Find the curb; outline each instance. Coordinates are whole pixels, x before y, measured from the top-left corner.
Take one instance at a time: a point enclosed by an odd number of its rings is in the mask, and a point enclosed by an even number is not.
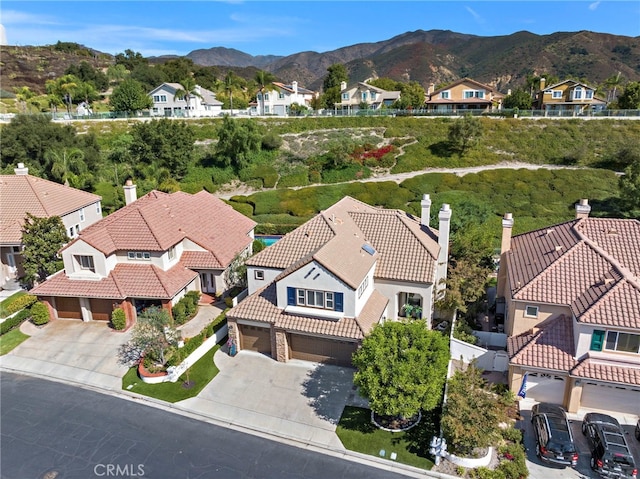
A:
[[[391,472],[415,478],[434,477],[440,479],[459,479],[458,477],[422,469],[393,461],[348,450],[340,450],[328,447],[324,445],[276,434],[272,432],[224,420],[154,398],[123,390],[117,390],[107,389],[74,381],[57,378],[24,371],[0,365],[0,371],[27,376],[69,385],[102,394],[142,404],[199,421],[259,437],[287,445],[366,465]]]

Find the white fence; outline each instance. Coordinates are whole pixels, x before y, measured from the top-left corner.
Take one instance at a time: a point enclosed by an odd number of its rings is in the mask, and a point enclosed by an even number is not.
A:
[[[494,371],[503,372],[508,370],[508,355],[506,351],[496,350],[491,350],[475,345],[470,344],[452,337],[450,340],[450,348],[451,358],[457,360],[461,359],[465,363],[469,363],[475,359],[477,367],[486,371]]]

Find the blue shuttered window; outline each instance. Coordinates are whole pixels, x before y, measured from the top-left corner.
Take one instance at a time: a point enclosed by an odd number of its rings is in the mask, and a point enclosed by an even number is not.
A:
[[[336,292],[335,294],[334,292],[335,306],[335,311],[339,312],[343,312],[343,293]]]
[[[594,330],[592,334],[592,338],[591,343],[590,350],[595,351],[602,351],[603,347],[605,332],[605,331],[598,330]]]
[[[287,287],[287,304],[291,306],[297,305],[296,304],[296,289],[292,287]]]

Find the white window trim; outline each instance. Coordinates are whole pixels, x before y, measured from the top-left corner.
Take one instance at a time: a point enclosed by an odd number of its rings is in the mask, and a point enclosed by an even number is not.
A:
[[[81,270],[90,271],[94,272],[95,270],[95,264],[93,260],[93,256],[89,255],[76,255],[76,260]],[[87,264],[85,266],[85,259]]]
[[[262,270],[255,270],[254,273],[254,279],[259,280],[264,280],[264,271]]]
[[[173,246],[171,246],[168,251],[168,258],[169,260],[173,260],[175,258],[176,254],[176,249],[175,245]]]
[[[531,318],[537,318],[539,313],[539,308],[538,306],[526,305],[524,311],[524,317]],[[527,311],[531,308],[535,308],[535,313],[533,314],[531,314]]]
[[[631,354],[640,354],[640,348],[637,352],[630,351],[626,351],[617,349],[618,343],[620,338],[620,334],[628,334],[634,336],[638,336],[637,334],[618,331],[606,330],[603,345],[603,351],[611,351],[616,353]],[[616,338],[615,342],[614,349],[607,348],[608,338],[610,333],[616,333]]]
[[[80,222],[84,222],[86,218],[84,210],[84,208],[81,208],[79,211]]]
[[[560,99],[564,96],[563,95],[561,90],[552,90],[551,93],[552,98],[555,99]]]

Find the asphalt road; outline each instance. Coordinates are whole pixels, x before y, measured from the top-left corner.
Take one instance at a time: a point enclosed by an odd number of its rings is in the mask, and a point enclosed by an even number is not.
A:
[[[0,379],[1,444],[0,461],[0,476],[4,479],[74,479],[114,478],[193,479],[258,478],[262,479],[333,478],[397,478],[404,477],[390,472],[202,422],[131,401],[67,385],[34,378],[4,373]]]

